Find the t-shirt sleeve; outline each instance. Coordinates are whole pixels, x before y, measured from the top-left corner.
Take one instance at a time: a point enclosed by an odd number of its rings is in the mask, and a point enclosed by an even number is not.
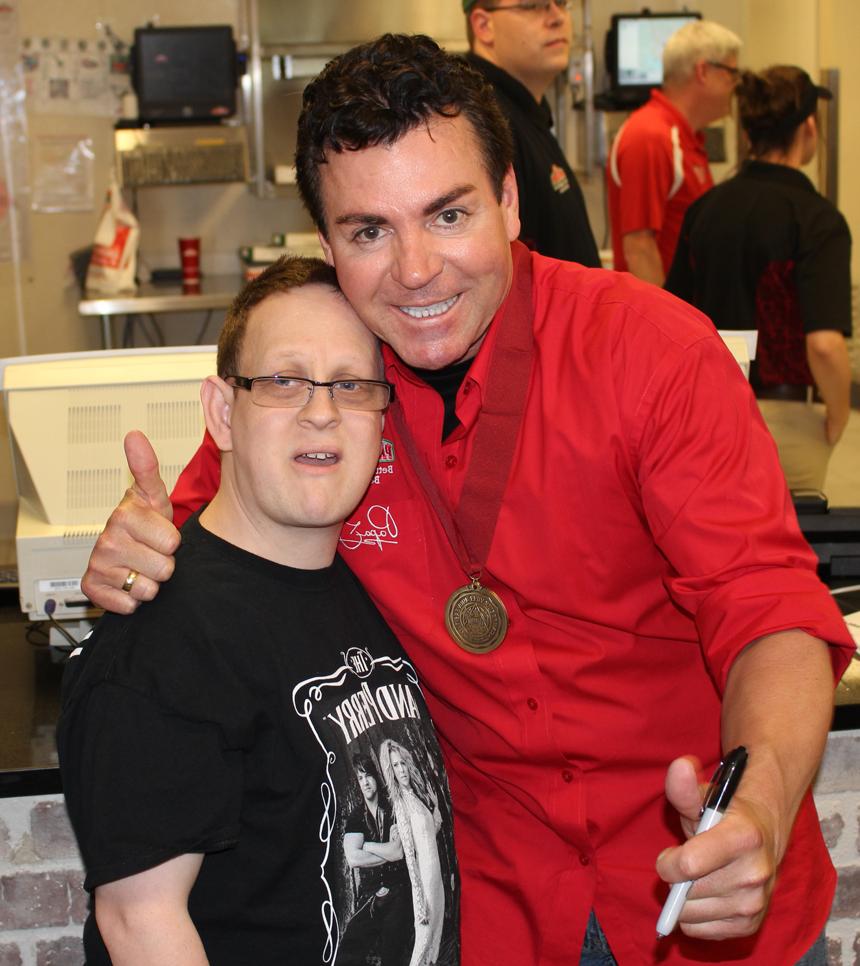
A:
[[[220,453],[212,437],[207,431],[201,444],[189,463],[179,476],[170,497],[174,512],[174,523],[178,528],[197,510],[212,499],[216,492],[220,481],[221,466],[220,461]]]
[[[106,614],[65,667],[57,742],[62,780],[69,813],[85,864],[87,888],[143,871],[181,853],[218,851],[237,842],[244,778],[245,753],[256,741],[258,723],[248,689],[224,653],[193,627],[199,615],[185,617],[169,593],[128,617]]]
[[[618,134],[621,140],[617,154],[617,170],[620,181],[620,196],[619,215],[621,235],[648,229],[659,232],[663,226],[667,201],[673,183],[673,168],[670,143],[652,133],[638,132],[635,126],[629,122]]]
[[[836,209],[828,208],[821,212],[802,238],[795,276],[799,302],[805,331],[836,330],[850,337],[852,328],[850,263],[851,259],[851,240],[849,228],[843,216]]]
[[[225,748],[218,727],[211,723],[186,720],[159,707],[151,698],[126,687],[105,680],[78,696],[62,713],[57,735],[63,786],[69,814],[86,868],[86,889],[141,872],[180,854],[222,851],[238,841],[242,783],[242,756],[238,750]]]
[[[655,366],[642,403],[636,414],[636,454],[644,512],[655,541],[674,571],[665,584],[675,604],[695,620],[707,666],[721,691],[733,661],[748,643],[762,636],[796,628],[830,643],[834,675],[841,675],[854,649],[840,612],[816,573],[817,559],[800,532],[774,443],[760,416],[753,395],[733,358],[717,336],[706,336],[678,352],[668,352]]]

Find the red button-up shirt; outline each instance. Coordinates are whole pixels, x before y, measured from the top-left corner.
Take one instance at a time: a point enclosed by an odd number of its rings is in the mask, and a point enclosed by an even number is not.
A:
[[[445,753],[457,818],[456,839],[463,883],[462,944],[464,965],[577,964],[588,911],[594,907],[620,965],[656,962],[655,924],[667,890],[653,869],[659,851],[682,840],[679,824],[665,804],[663,785],[667,763],[680,753],[696,753],[710,769],[720,757],[720,695],[733,660],[747,642],[795,626],[833,643],[834,672],[841,673],[853,648],[837,609],[815,574],[816,559],[800,535],[773,445],[739,369],[705,318],[657,289],[620,276],[530,255],[515,245],[516,259],[532,258],[535,352],[524,416],[484,580],[504,599],[511,622],[500,648],[480,657],[461,650],[446,634],[443,616],[448,595],[467,581],[388,421],[379,469],[362,505],[343,529],[340,552],[361,578],[418,666]],[[661,962],[792,963],[810,946],[826,920],[835,880],[810,797],[802,806],[765,923],[752,940],[694,943],[677,933],[660,944]],[[460,427],[441,442],[442,399],[388,352],[386,363],[419,450],[446,500],[455,507],[464,479],[497,334],[492,326],[457,396]],[[178,485],[174,499],[191,505],[213,492],[218,457],[210,443]]]

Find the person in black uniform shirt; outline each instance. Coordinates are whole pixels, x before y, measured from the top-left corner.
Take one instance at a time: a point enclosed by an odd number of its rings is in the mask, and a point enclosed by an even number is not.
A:
[[[569,60],[571,34],[569,0],[536,0],[532,3],[501,0],[462,0],[470,48],[467,61],[485,76],[494,89],[501,108],[512,129],[515,151],[513,164],[519,193],[520,239],[541,254],[581,263],[589,267],[600,267],[599,255],[588,218],[582,191],[552,130],[554,120],[545,94]]]
[[[343,522],[367,488],[379,460],[384,411],[390,399],[377,343],[338,290],[334,270],[315,258],[277,262],[236,296],[218,345],[218,376],[209,376],[201,390],[207,428],[221,450],[221,484],[211,502],[185,523],[170,586],[131,616],[106,615],[66,668],[58,741],[63,787],[95,904],[83,931],[87,963],[279,966],[286,962],[365,966],[379,939],[370,931],[341,943],[356,904],[351,870],[339,845],[352,829],[345,820],[355,796],[354,755],[370,756],[386,741],[396,741],[433,765],[441,791],[440,846],[454,863],[451,809],[441,754],[413,666],[365,592],[336,551]],[[459,964],[457,874],[445,882],[443,965]],[[400,908],[399,966],[411,955],[412,909],[409,900]],[[367,847],[400,849],[388,814]]]
[[[680,241],[665,288],[706,312],[720,329],[758,329],[758,345],[750,376],[764,418],[778,445],[780,458],[790,489],[822,489],[831,452],[846,426],[850,409],[850,366],[845,339],[851,332],[850,235],[846,220],[830,202],[819,194],[799,168],[814,158],[818,136],[816,113],[818,98],[831,98],[829,90],[816,86],[804,71],[794,66],[774,66],[758,74],[744,72],[737,92],[740,120],[749,141],[749,157],[736,176],[711,190],[689,208],[682,229]]]
[[[381,966],[402,966],[409,961],[414,939],[412,890],[403,850],[393,811],[374,759],[368,754],[356,753],[352,760],[362,799],[349,813],[344,827],[343,846],[348,866],[357,872],[359,880],[355,909],[347,925],[341,947],[341,954],[348,962],[355,950],[367,954],[368,950],[378,952]]]

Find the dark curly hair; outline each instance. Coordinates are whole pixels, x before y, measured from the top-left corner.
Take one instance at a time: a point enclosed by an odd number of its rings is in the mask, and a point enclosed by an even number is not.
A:
[[[793,142],[797,128],[806,118],[815,113],[820,90],[805,71],[795,66],[777,65],[757,73],[746,71],[742,73],[737,90],[737,96],[740,122],[749,140],[751,156],[759,157],[773,150],[787,151]]]
[[[321,197],[319,165],[326,163],[326,152],[358,151],[371,146],[390,145],[421,124],[427,124],[434,116],[455,117],[462,115],[471,123],[497,199],[501,200],[503,178],[513,159],[513,143],[508,124],[484,78],[460,57],[445,52],[428,36],[386,34],[374,41],[355,47],[331,61],[304,90],[302,111],[298,121],[296,157],[297,182],[302,199],[321,232],[327,237]]]

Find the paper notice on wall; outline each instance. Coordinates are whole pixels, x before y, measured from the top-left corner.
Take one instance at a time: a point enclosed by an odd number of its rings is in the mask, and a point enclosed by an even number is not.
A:
[[[74,39],[62,37],[24,38],[21,47],[21,59],[27,96],[28,109],[35,113],[119,117],[122,96],[130,89],[127,53],[107,39]]]
[[[28,220],[26,215],[29,205],[29,192],[27,154],[27,132],[24,88],[19,54],[20,48],[18,29],[18,0],[1,0],[0,5],[0,261],[19,261],[28,254]]]
[[[94,151],[92,139],[84,136],[51,136],[39,135],[33,143],[33,176],[32,209],[49,213],[91,211],[94,207]]]

